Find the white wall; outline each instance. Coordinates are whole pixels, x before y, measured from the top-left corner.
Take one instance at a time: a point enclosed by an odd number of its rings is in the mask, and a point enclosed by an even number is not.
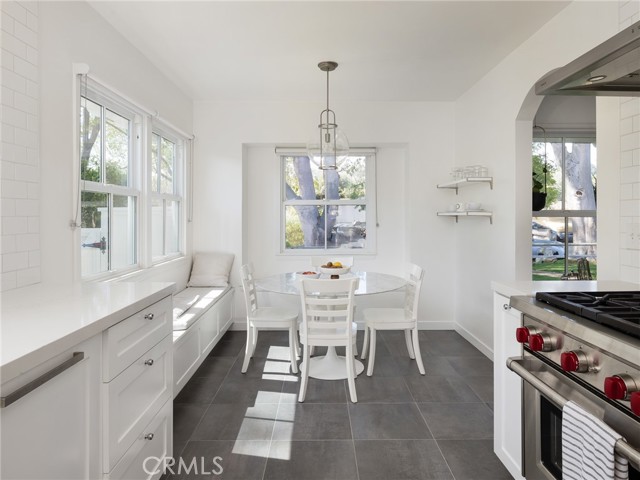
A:
[[[39,20],[38,2],[2,1],[1,5],[2,27],[2,48],[0,56],[2,90],[1,95],[2,113],[1,190],[2,214],[0,249],[2,267],[0,291],[8,290],[40,282],[40,204],[39,200],[40,182],[40,164],[38,144],[39,122],[39,77],[38,73],[39,55],[38,24]]]
[[[85,2],[40,2],[41,124],[41,171],[43,180],[41,186],[41,220],[42,281],[71,282],[78,257],[74,249],[74,238],[80,231],[69,228],[69,222],[74,216],[75,204],[73,180],[76,167],[73,163],[75,145],[73,139],[73,112],[74,77],[71,66],[75,63],[86,63],[91,73],[107,84],[151,111],[157,111],[162,118],[186,132],[192,131],[192,101],[153,66],[149,60],[124,39]],[[157,271],[159,278],[163,276],[162,269],[145,272],[144,277],[152,276]]]
[[[456,164],[466,164],[469,158],[476,158],[489,166],[495,178],[495,186],[489,197],[494,209],[494,225],[489,229],[467,222],[458,226],[458,262],[456,270],[455,317],[461,333],[488,348],[492,346],[492,304],[489,284],[492,279],[515,280],[531,279],[530,251],[531,191],[530,168],[531,157],[530,150],[532,119],[542,99],[533,95],[532,88],[536,81],[549,71],[565,64],[616,33],[618,22],[617,4],[613,2],[573,2],[519,47],[456,102]]]
[[[453,265],[455,252],[451,245],[456,231],[451,219],[436,217],[436,211],[451,203],[450,193],[437,190],[434,185],[447,180],[453,157],[453,103],[403,103],[381,102],[332,104],[341,127],[347,134],[352,145],[378,147],[378,199],[379,221],[377,255],[356,256],[355,263],[362,268],[404,275],[406,262],[414,262],[427,269],[419,317],[426,328],[451,328],[453,317],[452,292],[454,288]],[[239,286],[239,268],[242,262],[253,261],[258,275],[298,270],[308,264],[308,258],[278,256],[279,195],[280,190],[278,161],[273,149],[277,145],[304,145],[317,124],[317,116],[324,106],[319,103],[209,103],[195,103],[196,153],[194,172],[194,250],[220,250],[236,253],[232,283]],[[235,317],[242,318],[244,306],[238,302]]]

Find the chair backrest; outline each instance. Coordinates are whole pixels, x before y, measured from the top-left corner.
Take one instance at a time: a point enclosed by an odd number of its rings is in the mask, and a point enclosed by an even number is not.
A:
[[[256,290],[254,280],[254,268],[252,262],[241,266],[241,273],[247,316],[250,316],[257,310],[258,306]]]
[[[353,256],[347,256],[336,255],[332,256],[311,256],[311,265],[314,267],[318,267],[325,264],[330,261],[333,262],[337,261],[341,262],[343,266],[347,266],[352,267],[354,258]]]
[[[354,295],[360,280],[356,277],[343,279],[301,279],[299,286],[302,305],[303,323],[302,321],[303,338],[307,338],[307,343],[312,344],[315,339],[332,337],[336,340],[342,338],[350,345],[352,341],[352,326],[354,311]]]
[[[421,287],[424,275],[424,269],[416,265],[410,264],[406,288],[405,305],[405,310],[410,313],[413,319],[417,319],[418,306]]]

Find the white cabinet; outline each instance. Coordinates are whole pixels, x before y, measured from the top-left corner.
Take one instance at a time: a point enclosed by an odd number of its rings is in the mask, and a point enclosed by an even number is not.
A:
[[[515,329],[521,325],[521,313],[509,306],[509,298],[494,292],[494,451],[505,466],[516,480],[522,480],[522,380],[505,366],[507,358],[522,355],[522,347],[515,339]]]
[[[147,453],[160,459],[172,455],[172,401],[173,379],[172,301],[170,296],[145,308],[111,327],[103,335],[104,359],[102,392],[104,415],[103,468],[106,478],[125,478],[129,480],[160,478],[160,472],[152,473],[156,469],[151,463],[142,465]]]
[[[5,480],[24,479],[96,479],[101,477],[100,440],[100,391],[101,335],[97,335],[3,384],[0,389],[2,397],[7,405],[0,409],[1,462],[0,477]],[[41,382],[42,383],[31,391],[24,392]]]

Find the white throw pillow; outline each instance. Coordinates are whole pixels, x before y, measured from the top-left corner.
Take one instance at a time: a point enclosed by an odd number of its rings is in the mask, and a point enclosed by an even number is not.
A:
[[[228,279],[234,258],[234,254],[214,252],[199,252],[194,254],[193,260],[193,264],[188,285],[190,287],[226,287],[228,284]]]

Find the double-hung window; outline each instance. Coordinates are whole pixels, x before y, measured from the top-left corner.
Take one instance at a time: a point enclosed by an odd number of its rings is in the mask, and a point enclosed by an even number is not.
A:
[[[85,279],[99,279],[121,274],[177,257],[183,253],[185,216],[184,211],[186,147],[188,140],[164,122],[154,118],[149,113],[96,82],[84,78],[80,87],[79,144],[80,173],[79,214],[75,222],[80,224],[80,254],[81,276]]]
[[[141,118],[137,112],[96,90],[86,89],[81,98],[80,118],[81,240],[81,269],[83,277],[90,277],[113,271],[123,271],[134,267],[138,262],[139,212],[140,197],[139,178],[140,166],[137,153],[139,149],[138,133]]]
[[[182,208],[181,168],[184,151],[184,142],[179,141],[176,137],[164,132],[155,126],[151,135],[151,242],[152,260],[156,261],[180,253],[181,216]]]
[[[371,149],[356,152],[339,162],[336,170],[321,170],[317,164],[305,154],[281,152],[280,158],[282,175],[281,250],[288,253],[301,252],[307,253],[344,250],[352,252],[373,253],[375,248],[375,151]]]

